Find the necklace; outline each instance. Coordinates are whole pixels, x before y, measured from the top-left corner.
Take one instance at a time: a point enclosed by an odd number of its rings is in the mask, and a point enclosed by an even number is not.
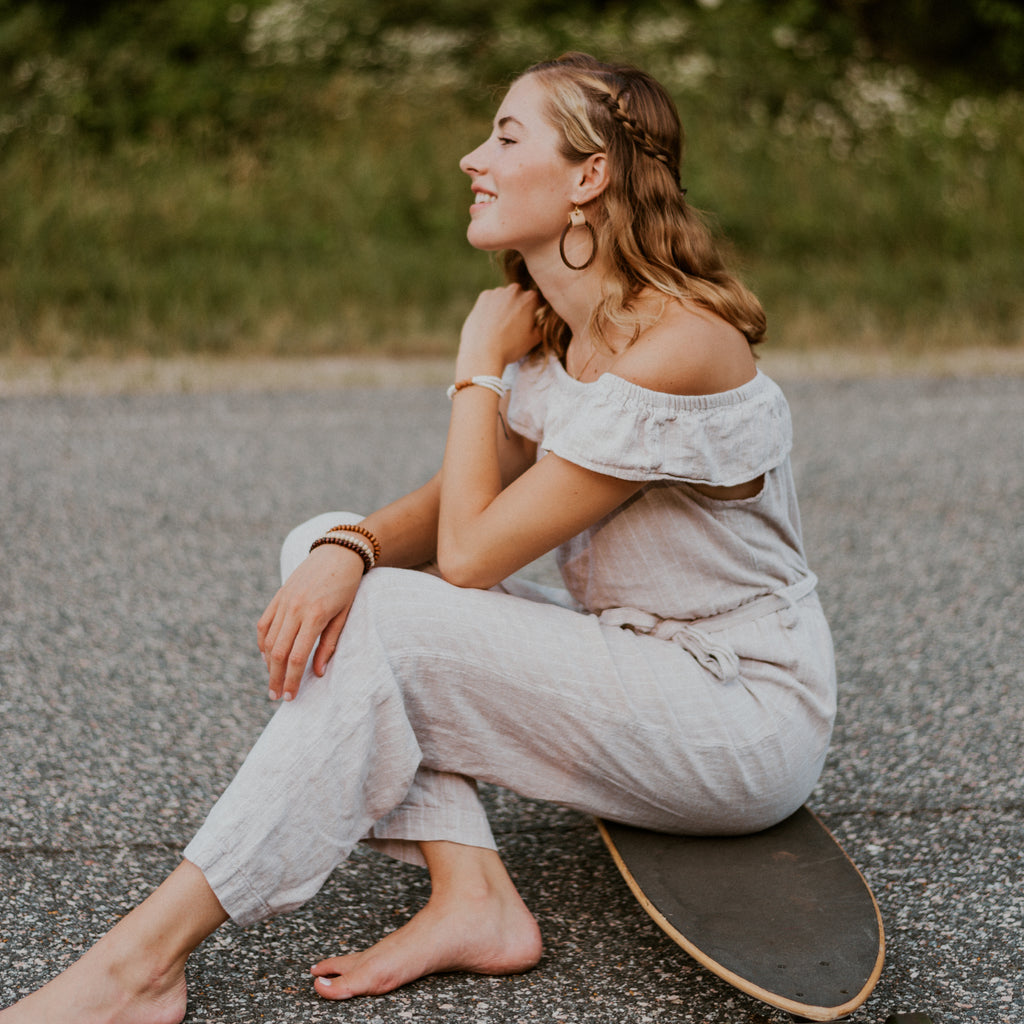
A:
[[[597,348],[592,346],[592,350],[590,355],[579,372],[572,375],[575,380],[580,381],[597,355]]]

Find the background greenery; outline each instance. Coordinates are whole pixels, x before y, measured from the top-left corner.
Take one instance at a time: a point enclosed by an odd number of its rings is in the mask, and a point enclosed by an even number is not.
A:
[[[594,0],[378,0],[0,0],[0,353],[52,355],[200,352],[452,352],[459,322],[477,290],[496,281],[494,265],[464,242],[469,190],[456,161],[485,135],[499,88],[527,64],[572,48],[637,62],[660,77],[677,99],[689,138],[684,184],[732,243],[740,270],[766,302],[772,341],[792,346],[847,345],[902,348],[1024,343],[1021,254],[1024,249],[1024,11],[1016,0],[651,0],[623,3]]]

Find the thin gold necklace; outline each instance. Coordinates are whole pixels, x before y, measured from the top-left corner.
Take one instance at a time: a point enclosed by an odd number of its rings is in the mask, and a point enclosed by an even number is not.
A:
[[[585,363],[578,373],[572,375],[579,382],[593,361],[597,354],[597,349],[592,344],[592,350],[590,355]]]

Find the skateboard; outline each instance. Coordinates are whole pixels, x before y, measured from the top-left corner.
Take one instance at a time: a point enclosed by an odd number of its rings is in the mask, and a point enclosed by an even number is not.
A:
[[[731,837],[701,837],[666,835],[598,819],[598,828],[628,886],[654,921],[699,963],[742,992],[801,1019],[827,1022],[849,1015],[867,999],[880,976],[884,958],[884,932],[878,906],[864,878],[829,831],[806,806],[782,822],[757,834]]]

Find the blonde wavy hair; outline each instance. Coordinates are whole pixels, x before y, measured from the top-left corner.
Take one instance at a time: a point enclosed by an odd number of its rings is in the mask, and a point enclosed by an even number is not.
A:
[[[679,178],[683,131],[674,103],[657,80],[633,66],[601,62],[587,54],[573,52],[533,66],[523,73],[539,79],[547,93],[547,117],[562,136],[561,155],[575,164],[595,153],[607,154],[610,182],[600,198],[587,206],[586,213],[595,233],[597,250],[606,256],[611,273],[588,327],[594,338],[606,344],[609,328],[626,329],[634,341],[645,324],[634,301],[647,286],[670,298],[687,300],[714,313],[736,327],[752,345],[764,339],[765,315],[759,300],[727,270],[719,250],[701,214],[687,202]],[[544,301],[537,317],[544,349],[562,357],[570,340],[568,326]],[[502,258],[506,279],[539,292],[520,253],[508,250]]]

